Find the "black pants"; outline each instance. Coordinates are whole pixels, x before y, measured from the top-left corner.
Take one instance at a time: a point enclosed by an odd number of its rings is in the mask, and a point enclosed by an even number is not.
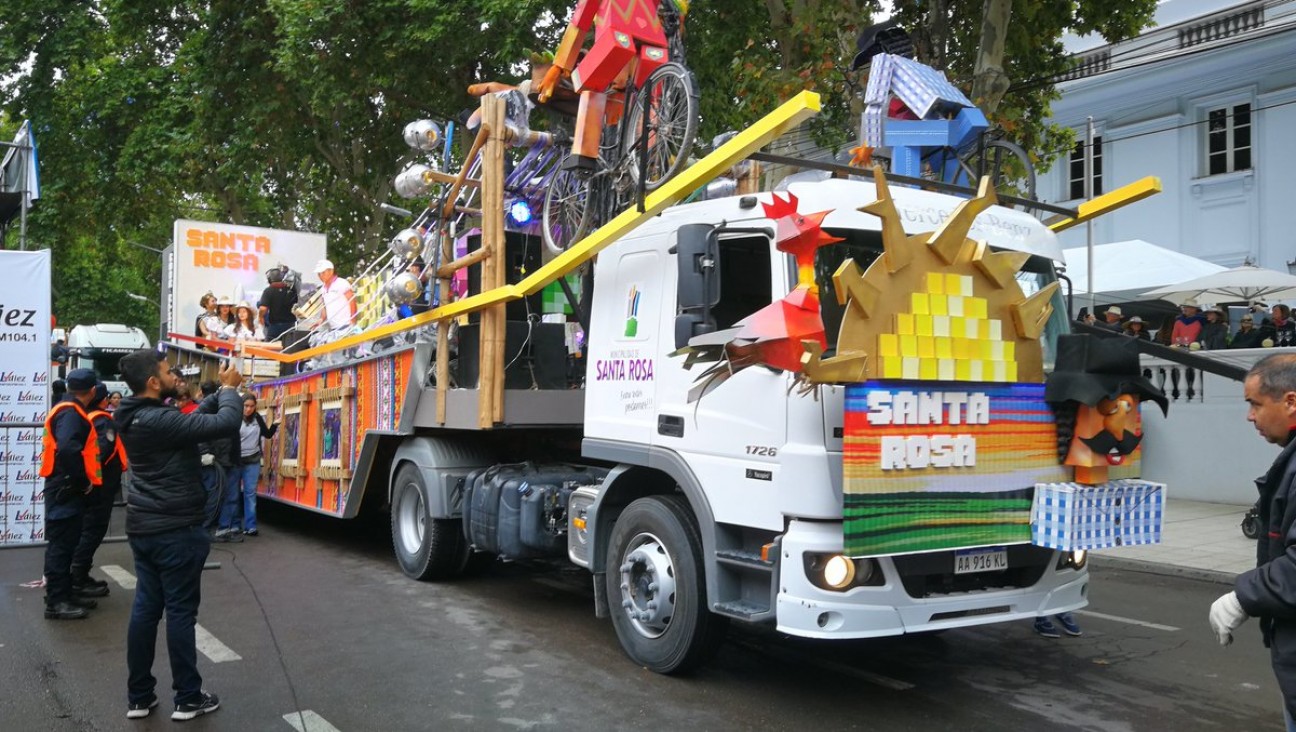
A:
[[[73,599],[70,569],[73,555],[81,535],[83,519],[82,514],[78,513],[68,518],[51,519],[46,517],[46,537],[47,543],[44,561],[44,573],[46,581],[46,605],[52,606],[60,602],[67,602]]]
[[[115,496],[120,487],[119,483],[111,485],[106,480],[103,485],[95,488],[84,500],[84,509],[81,532],[71,560],[71,573],[74,580],[85,576],[93,565],[94,554],[101,544],[108,530]]]

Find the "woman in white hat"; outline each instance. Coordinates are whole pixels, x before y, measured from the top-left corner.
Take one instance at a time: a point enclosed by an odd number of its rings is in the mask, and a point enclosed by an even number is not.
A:
[[[1146,329],[1145,324],[1140,316],[1134,315],[1126,322],[1123,327],[1124,334],[1141,340],[1150,341],[1151,337]]]
[[[224,329],[225,338],[240,341],[254,341],[258,342],[266,340],[262,326],[258,323],[251,305],[246,301],[241,301],[235,309],[235,322]]]
[[[1221,350],[1227,348],[1228,326],[1224,319],[1224,310],[1218,306],[1213,305],[1206,307],[1205,314],[1206,322],[1203,326],[1199,337],[1203,350]]]

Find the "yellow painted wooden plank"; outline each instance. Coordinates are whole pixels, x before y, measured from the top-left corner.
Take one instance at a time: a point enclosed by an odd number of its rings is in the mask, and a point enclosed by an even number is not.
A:
[[[1163,191],[1160,177],[1148,176],[1098,197],[1080,204],[1077,208],[1078,216],[1050,222],[1048,227],[1056,232],[1070,228]]]

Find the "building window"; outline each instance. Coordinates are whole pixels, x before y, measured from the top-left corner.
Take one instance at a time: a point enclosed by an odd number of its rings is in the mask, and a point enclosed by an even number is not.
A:
[[[1252,152],[1252,122],[1251,105],[1246,103],[1208,110],[1207,115],[1206,154],[1207,162],[1206,169],[1207,175],[1217,175],[1251,168]]]
[[[1086,197],[1085,182],[1085,144],[1083,140],[1076,143],[1070,155],[1069,174],[1069,200],[1082,199]],[[1093,197],[1103,194],[1103,171],[1102,136],[1095,136],[1093,148]]]

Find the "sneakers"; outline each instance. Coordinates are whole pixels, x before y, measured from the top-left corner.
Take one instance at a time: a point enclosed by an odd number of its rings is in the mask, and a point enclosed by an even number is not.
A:
[[[1064,613],[1055,617],[1061,625],[1068,636],[1078,637],[1082,635],[1082,631],[1074,619],[1071,613]]]
[[[80,619],[88,617],[88,611],[69,602],[59,602],[52,605],[47,605],[45,611],[44,615],[46,619],[55,620],[65,620]]]
[[[1036,633],[1045,638],[1060,638],[1061,635],[1056,626],[1052,623],[1050,619],[1046,617],[1040,617],[1035,619],[1034,624],[1034,629]]]
[[[186,721],[201,715],[213,712],[219,709],[219,698],[214,694],[204,691],[197,702],[177,705],[171,716],[172,721]]]
[[[243,537],[239,531],[235,529],[224,529],[216,531],[212,540],[216,542],[239,543],[243,541]]]
[[[155,697],[148,702],[144,703],[133,703],[128,706],[127,719],[139,719],[148,717],[151,713],[152,709],[158,706],[158,699]]]
[[[255,529],[245,530],[242,533],[246,536],[250,536],[255,537],[259,535],[258,529],[253,528]]]

